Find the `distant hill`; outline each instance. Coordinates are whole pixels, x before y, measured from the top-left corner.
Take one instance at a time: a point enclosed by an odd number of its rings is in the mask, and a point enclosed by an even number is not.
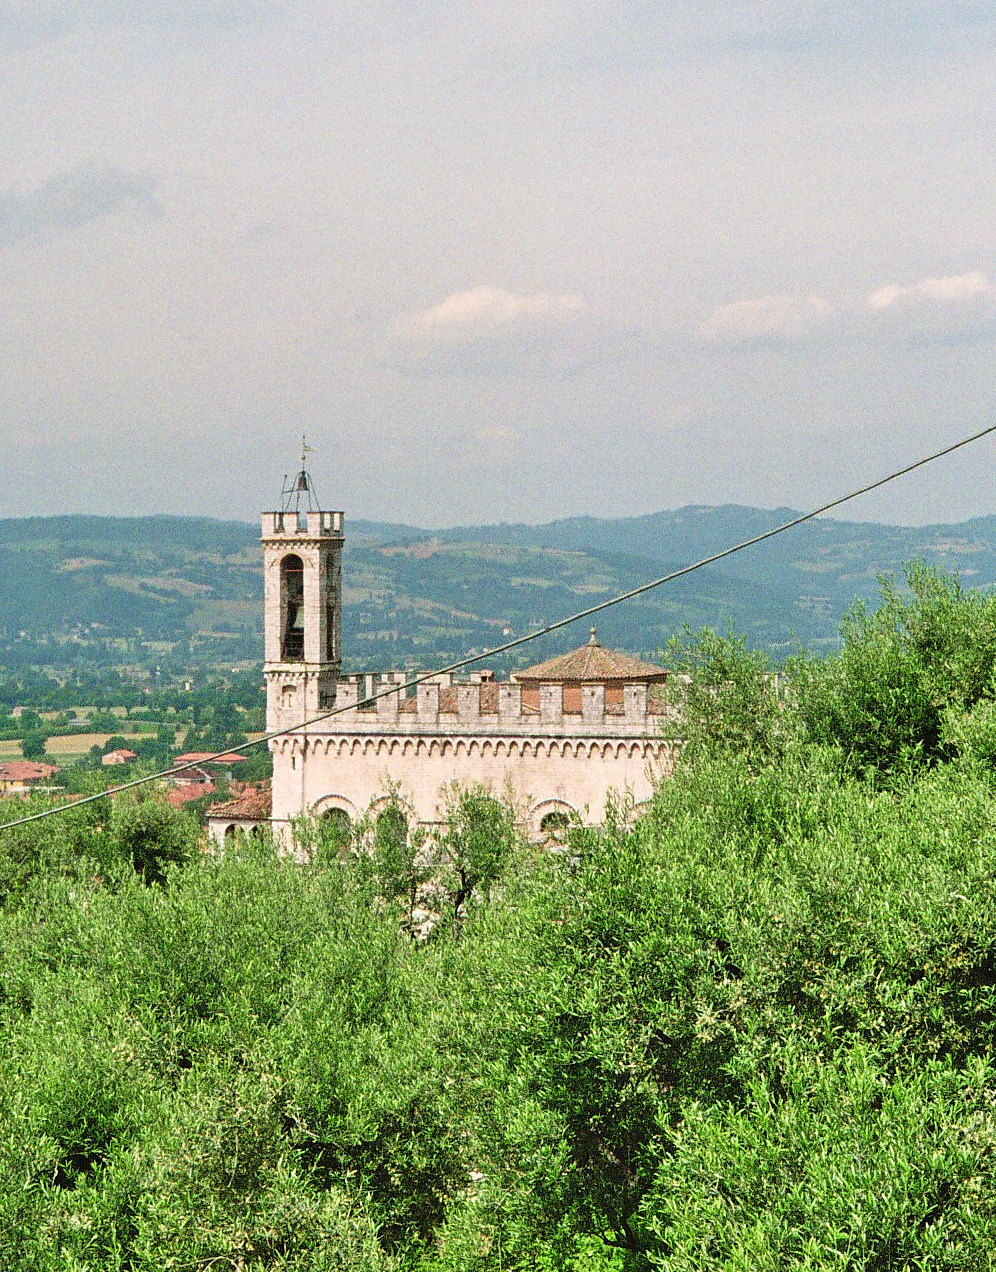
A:
[[[628,519],[571,518],[536,526],[507,524],[429,531],[407,526],[348,520],[344,578],[344,644],[351,666],[428,665],[498,643],[507,629],[517,635],[777,525],[793,515],[791,510],[726,506],[687,508]],[[182,517],[114,518],[70,516],[0,520],[0,665],[158,664],[173,669],[258,660],[261,656],[261,574],[257,527],[246,523]],[[681,626],[735,626],[756,646],[781,654],[799,645],[819,650],[833,646],[841,616],[856,597],[874,597],[878,576],[917,556],[959,572],[968,586],[996,584],[996,516],[950,525],[909,528],[828,520],[814,521],[600,616],[597,625],[604,641],[652,657]],[[585,638],[583,630],[546,638],[523,652],[516,665],[538,660]]]

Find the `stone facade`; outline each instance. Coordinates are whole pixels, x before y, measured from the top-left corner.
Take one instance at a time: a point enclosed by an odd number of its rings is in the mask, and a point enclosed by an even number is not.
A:
[[[477,783],[514,800],[528,832],[538,838],[564,816],[592,824],[602,821],[610,798],[634,808],[650,799],[656,784],[672,770],[675,745],[664,738],[661,726],[667,710],[659,695],[666,671],[599,646],[593,631],[587,646],[499,683],[482,671],[462,680],[440,675],[414,687],[415,672],[340,676],[340,563],[344,524],[341,512],[263,513],[265,589],[265,667],[268,732],[288,731],[270,742],[274,764],[271,822],[275,833],[290,844],[292,819],[304,813],[359,818],[394,797],[402,802],[410,822],[431,826],[444,820],[447,790]],[[212,816],[212,832],[221,840],[228,826]],[[311,724],[306,722],[335,704],[337,714]]]

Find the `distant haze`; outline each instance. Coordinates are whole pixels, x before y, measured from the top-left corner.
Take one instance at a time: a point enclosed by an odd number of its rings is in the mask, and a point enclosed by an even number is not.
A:
[[[996,8],[988,1],[721,0],[715,5],[594,0],[364,0],[6,0],[0,11],[0,99],[5,127],[0,176],[0,517],[68,512],[197,514],[248,520],[274,502],[307,432],[321,501],[356,516],[428,526],[640,514],[694,503],[808,507],[995,420],[996,362]],[[838,514],[910,525],[994,513],[994,443],[983,443]]]

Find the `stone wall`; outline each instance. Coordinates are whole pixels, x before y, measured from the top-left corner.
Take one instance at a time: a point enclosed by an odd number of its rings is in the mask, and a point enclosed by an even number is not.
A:
[[[593,825],[604,818],[609,798],[639,805],[650,799],[657,783],[672,771],[675,746],[662,735],[663,714],[649,701],[646,685],[626,685],[622,705],[606,707],[603,686],[583,686],[580,712],[564,713],[562,686],[542,685],[539,711],[523,707],[519,685],[425,683],[409,695],[403,686],[368,706],[363,699],[385,684],[360,679],[338,685],[337,706],[347,710],[274,741],[273,801],[275,828],[302,811],[342,809],[353,819],[377,808],[395,788],[412,821],[431,826],[444,820],[446,787],[480,784],[515,801],[528,832],[538,834],[544,815],[561,810]],[[441,690],[454,710],[440,710]],[[294,727],[290,717],[277,727]]]

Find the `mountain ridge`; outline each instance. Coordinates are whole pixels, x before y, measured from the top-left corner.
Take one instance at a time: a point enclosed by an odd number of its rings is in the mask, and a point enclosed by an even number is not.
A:
[[[797,512],[729,504],[693,505],[626,518],[571,517],[538,524],[510,523],[431,530],[397,523],[347,519],[344,561],[344,645],[348,666],[433,665],[520,635],[783,523]],[[260,660],[262,579],[258,526],[249,522],[162,514],[139,517],[74,515],[0,519],[0,665],[107,663],[157,664],[178,668]],[[896,573],[904,560],[919,558],[960,573],[969,587],[996,584],[996,516],[914,527],[817,518],[598,617],[603,640],[652,658],[682,626],[735,626],[753,644],[779,656],[800,645],[817,650],[833,647],[841,616],[855,599],[875,597],[879,573]],[[495,663],[498,669],[562,652],[581,637],[569,630],[523,651],[523,659]]]

